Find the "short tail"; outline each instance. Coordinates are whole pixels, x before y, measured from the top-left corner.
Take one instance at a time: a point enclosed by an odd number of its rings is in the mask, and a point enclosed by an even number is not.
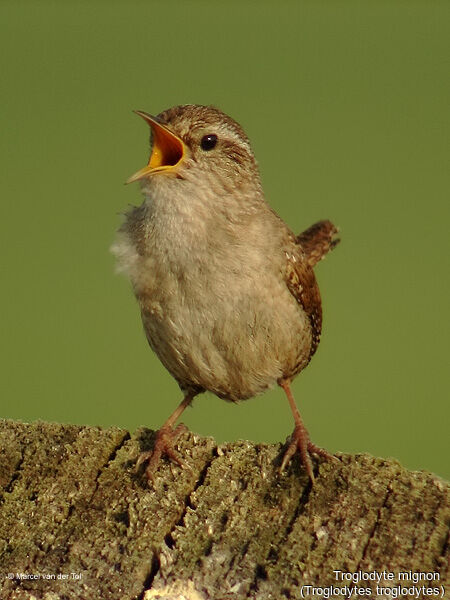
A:
[[[307,258],[309,265],[313,267],[330,251],[341,241],[337,236],[339,230],[329,220],[323,220],[314,224],[296,237],[296,241],[302,248]]]

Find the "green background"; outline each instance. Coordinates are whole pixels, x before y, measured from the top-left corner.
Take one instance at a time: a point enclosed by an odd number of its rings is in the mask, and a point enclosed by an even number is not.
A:
[[[323,294],[324,326],[321,346],[309,368],[295,380],[294,393],[314,442],[332,451],[363,452],[397,458],[410,469],[427,469],[449,478],[448,443],[449,157],[449,95],[450,3],[429,1],[325,2],[7,2],[0,4],[1,84],[0,138],[1,154],[1,416],[30,421],[36,419],[84,424],[118,425],[132,430],[141,425],[157,428],[181,400],[178,387],[148,348],[141,327],[137,306],[127,281],[114,273],[114,260],[108,250],[127,204],[141,202],[138,185],[123,186],[125,179],[148,161],[148,129],[131,111],[136,108],[155,113],[180,103],[216,104],[242,124],[251,139],[271,206],[298,232],[320,218],[329,218],[341,228],[342,243],[316,270]],[[208,394],[198,398],[182,419],[192,430],[227,441],[243,438],[266,442],[284,441],[294,425],[281,389],[238,405],[227,404]]]

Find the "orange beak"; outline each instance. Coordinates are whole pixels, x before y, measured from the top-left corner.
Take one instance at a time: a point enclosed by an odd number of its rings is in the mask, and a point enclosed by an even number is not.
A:
[[[153,136],[153,142],[151,154],[148,164],[130,177],[126,183],[131,183],[149,176],[154,173],[163,171],[170,172],[178,165],[185,155],[186,151],[186,147],[183,141],[165,126],[158,122],[156,118],[142,111],[134,111],[146,121],[151,127]]]

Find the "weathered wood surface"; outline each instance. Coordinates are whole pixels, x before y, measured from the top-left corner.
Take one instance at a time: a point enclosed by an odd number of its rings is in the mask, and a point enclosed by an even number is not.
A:
[[[395,581],[381,581],[381,585],[398,586],[397,572],[433,573],[434,581],[419,581],[415,586],[448,586],[448,557],[450,506],[449,484],[427,472],[408,472],[395,461],[378,459],[367,455],[341,455],[336,463],[316,462],[317,482],[312,486],[296,459],[283,475],[279,475],[275,463],[281,447],[243,442],[217,446],[213,440],[186,433],[180,438],[179,449],[192,470],[163,461],[153,485],[148,487],[141,475],[134,472],[138,452],[151,446],[153,433],[143,429],[132,435],[117,428],[106,429],[38,422],[27,424],[0,419],[0,600],[51,600],[212,599],[217,600],[322,598],[303,585],[322,587],[352,585],[351,580],[337,581],[335,572],[394,572]],[[375,581],[363,581],[359,585],[373,589],[370,598],[388,598],[392,595],[377,595]],[[402,581],[403,586],[414,586],[414,581]]]

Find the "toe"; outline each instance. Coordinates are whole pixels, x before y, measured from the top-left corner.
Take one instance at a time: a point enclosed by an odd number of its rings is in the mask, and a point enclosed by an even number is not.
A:
[[[171,461],[176,463],[182,467],[188,468],[187,462],[185,463],[174,449],[174,445],[182,433],[186,430],[185,426],[181,424],[174,429],[163,427],[158,431],[154,443],[153,449],[141,453],[137,460],[136,466],[137,470],[144,463],[148,463],[145,470],[145,474],[148,479],[154,481],[154,474],[158,467],[161,460],[162,456],[167,456]]]

